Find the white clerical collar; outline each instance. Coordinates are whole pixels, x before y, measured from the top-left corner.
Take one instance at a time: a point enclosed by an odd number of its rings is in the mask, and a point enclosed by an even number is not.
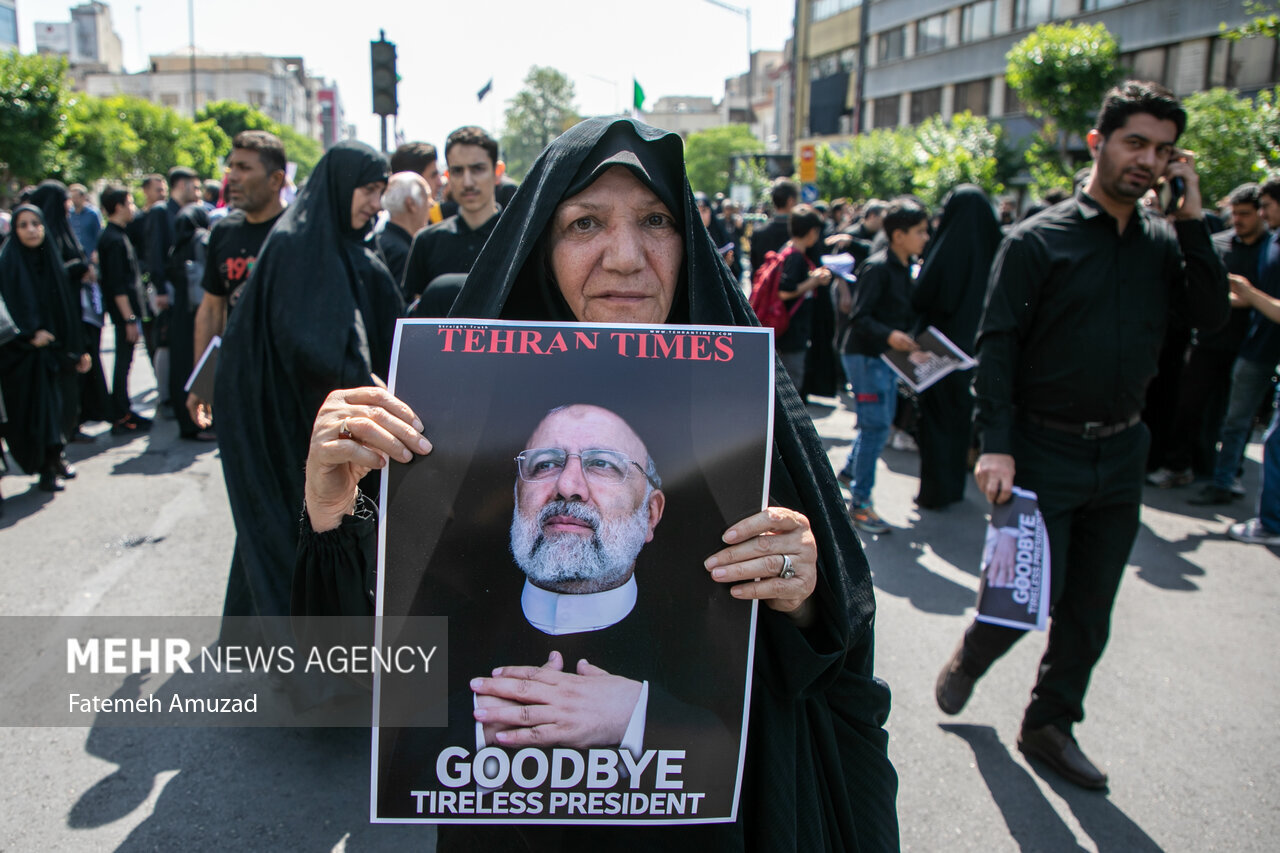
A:
[[[531,625],[548,635],[560,635],[594,631],[609,627],[623,620],[634,608],[637,597],[637,585],[633,575],[620,587],[597,593],[575,594],[562,594],[540,588],[525,580],[521,601],[524,615]]]

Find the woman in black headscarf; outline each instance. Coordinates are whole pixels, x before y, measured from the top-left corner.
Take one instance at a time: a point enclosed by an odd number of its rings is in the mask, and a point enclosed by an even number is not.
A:
[[[91,286],[95,280],[95,273],[71,226],[67,212],[68,190],[62,182],[50,179],[39,184],[29,197],[30,203],[40,208],[44,217],[47,237],[63,266],[65,285],[71,304],[80,312],[82,286]],[[92,364],[86,382],[66,365],[61,369],[59,377],[63,399],[62,430],[68,441],[78,432],[80,424],[86,420],[105,420],[110,418],[109,398],[100,364],[95,373]],[[93,350],[92,341],[100,336],[100,328],[81,322],[76,323],[75,339],[66,341],[66,345],[81,352]],[[75,474],[65,460],[60,461],[61,472]],[[82,395],[86,396],[86,405],[82,405]]]
[[[913,307],[922,315],[922,327],[932,325],[968,354],[972,354],[992,261],[1003,234],[986,194],[976,185],[964,184],[955,188],[945,199],[940,223],[912,296]],[[961,500],[969,471],[968,458],[972,433],[972,398],[969,392],[970,373],[958,371],[946,377],[919,395],[918,441],[920,452],[920,489],[915,501],[920,508],[939,509]]]
[[[19,331],[17,338],[0,348],[0,389],[5,397],[8,420],[4,432],[12,457],[25,472],[40,475],[38,489],[51,492],[63,489],[57,479],[66,438],[63,429],[64,402],[60,378],[64,371],[74,377],[77,370],[87,369],[88,359],[80,349],[79,304],[71,301],[61,258],[46,232],[43,214],[37,206],[22,204],[12,212],[12,235],[0,251],[0,294]]]
[[[386,376],[396,317],[404,310],[399,291],[388,270],[364,242],[390,172],[386,158],[364,144],[346,140],[332,147],[320,160],[300,195],[281,217],[266,240],[222,338],[215,384],[217,435],[237,537],[224,608],[224,631],[227,617],[248,617],[247,629],[253,633],[259,617],[287,615],[298,528],[297,515],[303,492],[303,471],[311,425],[325,396],[335,388],[370,384],[375,376]],[[267,636],[268,641],[289,642],[286,636]]]
[[[741,543],[721,552],[728,578],[747,597],[760,600],[746,765],[738,823],[680,827],[439,827],[440,850],[527,849],[611,849],[817,851],[897,850],[896,776],[886,756],[888,688],[872,675],[874,601],[868,566],[849,520],[824,449],[795,390],[778,365],[769,511],[738,522]],[[450,316],[533,320],[756,325],[753,314],[702,226],[685,176],[680,136],[624,119],[591,119],[562,135],[537,160],[479,257]],[[357,480],[371,469],[429,451],[415,427],[415,415],[383,389],[363,388],[331,393],[313,427],[306,496],[307,515],[295,578],[294,615],[371,614],[376,508],[356,491]],[[659,232],[647,239],[631,235],[638,210],[643,228]],[[778,574],[786,561],[797,567],[791,579]],[[628,235],[610,243],[613,226]],[[744,562],[746,553],[769,555]]]
[[[195,364],[194,341],[195,312],[203,295],[201,280],[204,270],[210,222],[208,213],[202,203],[196,202],[182,208],[175,219],[174,240],[167,262],[166,277],[175,290],[170,319],[169,347],[170,353],[169,400],[182,400],[186,398],[185,384]],[[185,406],[177,405],[174,410],[181,438],[193,440],[213,440],[213,434],[202,431],[193,421]]]

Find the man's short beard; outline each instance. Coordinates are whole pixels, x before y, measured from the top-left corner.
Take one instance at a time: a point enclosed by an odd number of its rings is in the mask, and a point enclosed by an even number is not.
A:
[[[518,504],[513,513],[510,538],[510,549],[516,562],[532,583],[542,588],[558,592],[589,593],[604,591],[621,586],[631,574],[635,561],[647,538],[649,516],[647,496],[632,515],[616,521],[603,521],[598,512],[583,503],[558,500],[545,505],[533,520],[522,517]],[[557,515],[569,516],[589,523],[595,532],[590,538],[574,533],[558,533],[549,538],[542,532],[546,520]]]

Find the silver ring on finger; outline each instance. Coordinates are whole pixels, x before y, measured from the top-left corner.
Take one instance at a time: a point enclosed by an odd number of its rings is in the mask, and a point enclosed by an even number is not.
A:
[[[349,429],[348,419],[345,417],[341,423],[340,429],[337,437],[342,440],[355,440],[353,433]]]
[[[779,573],[778,577],[782,579],[789,579],[795,576],[796,574],[791,555],[787,554],[783,554],[783,564]]]

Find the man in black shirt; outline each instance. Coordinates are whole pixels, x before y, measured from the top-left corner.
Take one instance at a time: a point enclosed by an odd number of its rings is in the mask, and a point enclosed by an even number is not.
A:
[[[856,224],[842,230],[826,239],[826,244],[832,252],[849,252],[853,257],[857,265],[863,263],[871,253],[873,244],[883,229],[884,217],[888,207],[887,203],[878,199],[873,199],[865,205],[861,218]]]
[[[233,141],[233,150],[227,162],[227,193],[232,212],[214,224],[210,233],[205,271],[202,286],[205,292],[195,317],[194,352],[198,361],[214,337],[223,334],[229,314],[248,278],[260,249],[284,209],[280,194],[285,178],[286,157],[283,145],[277,137],[265,131],[251,130],[239,133]],[[192,420],[203,432],[213,424],[211,403],[190,392],[186,404]]]
[[[135,218],[136,210],[131,193],[123,187],[111,186],[104,190],[100,198],[107,222],[98,243],[100,279],[105,304],[115,331],[114,363],[111,392],[114,422],[111,430],[113,435],[132,435],[149,430],[150,421],[132,412],[128,387],[128,381],[135,345],[141,336],[140,319],[143,298],[141,276],[135,251],[124,229]]]
[[[503,171],[499,163],[497,142],[479,127],[463,127],[451,133],[446,142],[445,157],[448,170],[450,196],[458,205],[458,213],[417,234],[413,241],[401,286],[407,298],[424,292],[434,279],[444,274],[468,272],[498,220],[501,209],[495,199],[495,189]]]
[[[383,196],[382,204],[389,217],[383,229],[375,235],[374,240],[378,254],[388,268],[396,282],[402,282],[406,265],[414,236],[427,225],[433,200],[428,182],[417,172],[406,171],[395,173],[389,178],[387,189]]]
[[[1217,331],[1193,329],[1192,339],[1179,379],[1177,402],[1162,466],[1147,476],[1147,482],[1163,489],[1190,484],[1195,478],[1195,468],[1212,472],[1216,455],[1214,451],[1229,397],[1241,391],[1243,400],[1252,400],[1252,405],[1247,412],[1249,427],[1257,410],[1260,389],[1246,382],[1232,384],[1232,367],[1249,330],[1252,312],[1246,304],[1234,305],[1229,322]],[[1268,231],[1259,211],[1259,193],[1257,183],[1248,183],[1235,188],[1228,197],[1233,228],[1214,235],[1213,241],[1229,272],[1241,275],[1253,282],[1257,280],[1259,253]],[[1271,384],[1268,370],[1263,376],[1269,391]],[[1211,485],[1203,494],[1215,494]]]
[[[1154,374],[1170,310],[1210,330],[1225,323],[1228,311],[1226,272],[1205,226],[1192,154],[1174,148],[1187,117],[1175,97],[1159,85],[1129,81],[1109,92],[1087,141],[1096,162],[1083,192],[1020,224],[1002,243],[992,270],[986,308],[977,340],[976,423],[982,452],[975,470],[978,488],[996,504],[1009,500],[1014,483],[1037,494],[1049,536],[1052,608],[1048,644],[1018,739],[1019,749],[1083,788],[1105,788],[1109,781],[1076,744],[1071,728],[1084,718],[1083,699],[1091,673],[1107,642],[1112,607],[1137,530],[1149,434],[1139,415],[1149,381]],[[938,679],[935,696],[944,713],[959,713],[978,678],[1026,632],[975,621]],[[1174,225],[1139,208],[1138,201],[1161,178],[1182,180],[1185,191]]]
[[[1236,480],[1258,409],[1273,391],[1275,369],[1280,359],[1280,327],[1256,312],[1250,310],[1248,326],[1231,370],[1229,398],[1220,433],[1221,446],[1214,464],[1213,479],[1189,502],[1200,505],[1228,504],[1244,496]],[[1243,276],[1269,296],[1280,296],[1280,268],[1272,269],[1264,262],[1274,249],[1276,236],[1280,231],[1280,179],[1272,178],[1259,187],[1256,197],[1262,218],[1271,230],[1263,230],[1252,250],[1239,252],[1229,271]]]
[[[168,292],[166,270],[168,255],[174,239],[174,227],[177,216],[183,207],[199,199],[198,177],[192,170],[182,167],[174,167],[168,171],[167,181],[169,192],[168,201],[151,206],[146,215],[146,228],[147,234],[144,266],[157,299],[165,300],[159,305],[162,312],[168,304]]]
[[[762,266],[768,251],[779,251],[790,239],[789,216],[791,209],[799,202],[799,187],[795,182],[784,179],[777,179],[771,190],[771,200],[775,209],[775,216],[766,226],[754,228],[751,236],[750,257],[752,276],[754,281],[755,274]]]

